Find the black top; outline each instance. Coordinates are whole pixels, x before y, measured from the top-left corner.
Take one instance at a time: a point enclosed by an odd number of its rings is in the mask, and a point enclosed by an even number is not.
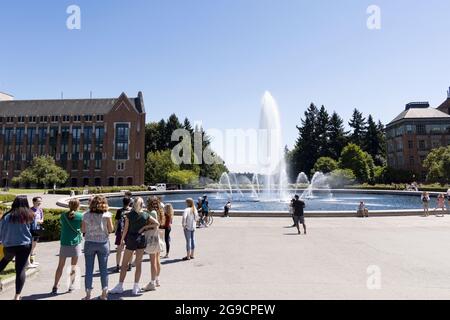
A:
[[[294,215],[297,216],[303,216],[304,214],[305,203],[301,200],[295,200],[293,201]]]

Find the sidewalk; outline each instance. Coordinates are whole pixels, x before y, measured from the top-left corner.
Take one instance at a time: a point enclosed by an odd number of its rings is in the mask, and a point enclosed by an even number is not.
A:
[[[154,292],[148,292],[139,297],[130,296],[135,272],[128,273],[125,285],[126,293],[122,296],[110,296],[111,299],[158,299],[182,300],[274,299],[448,299],[450,292],[450,262],[447,243],[450,243],[450,217],[438,218],[432,216],[428,218],[412,217],[372,218],[368,219],[342,218],[307,219],[309,235],[297,235],[296,230],[287,227],[293,222],[289,219],[271,218],[216,218],[211,228],[196,230],[197,245],[196,260],[182,263],[181,258],[185,256],[185,242],[180,218],[176,216],[172,234],[172,246],[171,259],[162,261],[161,288]],[[59,242],[38,244],[37,259],[41,265],[40,272],[26,282],[23,294],[24,299],[77,300],[83,298],[84,278],[79,278],[79,289],[71,294],[63,294],[55,297],[50,295],[58,259]],[[373,266],[380,270],[380,289],[370,290],[367,284],[373,280]],[[150,266],[146,255],[141,282],[142,287],[150,280]],[[100,295],[100,280],[96,269],[93,297]],[[118,274],[110,274],[110,289],[118,283]],[[0,299],[12,299],[12,290],[0,294]],[[61,283],[61,294],[67,289],[65,273]],[[109,261],[111,271],[115,266],[115,255],[111,254]],[[84,276],[84,256],[80,260],[81,272]]]

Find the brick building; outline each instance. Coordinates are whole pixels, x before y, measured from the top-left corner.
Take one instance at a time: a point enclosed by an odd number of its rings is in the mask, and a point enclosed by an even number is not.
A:
[[[3,187],[29,165],[34,157],[41,155],[51,155],[59,165],[69,173],[68,186],[105,186],[140,185],[144,183],[145,142],[145,110],[143,96],[140,91],[136,98],[128,98],[124,92],[117,98],[104,99],[48,100],[14,100],[11,96],[3,94],[0,98],[0,182]]]
[[[450,91],[449,89],[447,100],[437,108],[431,108],[428,102],[415,102],[407,104],[405,110],[390,123],[386,127],[387,148],[388,166],[393,168],[414,171],[418,179],[425,179],[427,171],[423,168],[422,164],[431,150],[437,148],[450,145]]]

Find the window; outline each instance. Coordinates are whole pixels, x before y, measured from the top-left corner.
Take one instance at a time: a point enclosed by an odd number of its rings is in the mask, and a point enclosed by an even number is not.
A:
[[[58,122],[59,120],[59,116],[51,116],[51,121],[54,122]]]
[[[421,164],[425,161],[426,157],[422,155],[421,157],[420,155],[420,160]]]
[[[6,122],[9,123],[13,123],[14,121],[14,117],[6,117]]]
[[[35,139],[36,131],[36,129],[31,127],[27,129],[27,161],[30,163],[33,157],[32,156],[32,151]]]
[[[419,135],[426,135],[426,126],[424,124],[420,124],[416,126],[418,136]]]
[[[16,131],[16,146],[20,146],[23,145],[24,141],[24,135],[25,129],[23,128],[17,128]]]
[[[409,161],[410,165],[413,166],[414,166],[415,161],[414,160],[414,156],[410,156]]]
[[[411,125],[407,125],[406,128],[407,134],[412,134],[413,132],[413,126]]]
[[[81,122],[81,116],[79,115],[74,115],[73,117],[73,121],[76,122]]]
[[[96,117],[96,121],[99,122],[103,122],[104,120],[104,115],[97,115]]]
[[[426,142],[424,140],[420,140],[419,143],[419,150],[424,151],[426,150]]]
[[[115,137],[115,159],[118,160],[128,160],[129,138],[129,124],[116,124]]]
[[[5,118],[1,117],[0,118],[0,123],[3,123],[3,119]]]
[[[62,121],[65,122],[70,122],[70,116],[66,115],[65,115],[63,116],[62,117]]]
[[[38,133],[38,135],[39,155],[43,155],[45,151],[46,142],[47,136],[47,128],[39,128]]]
[[[93,120],[93,116],[91,115],[85,115],[84,117],[84,121],[87,122],[91,122]]]
[[[48,116],[40,116],[40,122],[43,123],[47,123],[48,121]]]
[[[409,149],[413,149],[414,145],[413,141],[409,140],[408,143],[408,147]]]
[[[36,123],[36,116],[30,116],[28,119],[29,122],[32,123]]]
[[[25,121],[25,117],[23,116],[19,116],[18,119],[18,123],[24,123]]]
[[[117,165],[117,170],[120,171],[124,171],[125,169],[125,163],[123,162],[118,162]]]

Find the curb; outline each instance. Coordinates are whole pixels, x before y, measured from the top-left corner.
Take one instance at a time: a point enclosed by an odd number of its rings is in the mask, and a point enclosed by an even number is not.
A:
[[[13,276],[5,280],[0,281],[0,293],[2,293],[15,286],[15,276]],[[39,268],[34,268],[36,269],[31,269],[26,271],[26,278],[28,281],[28,279],[33,277],[39,273]]]

